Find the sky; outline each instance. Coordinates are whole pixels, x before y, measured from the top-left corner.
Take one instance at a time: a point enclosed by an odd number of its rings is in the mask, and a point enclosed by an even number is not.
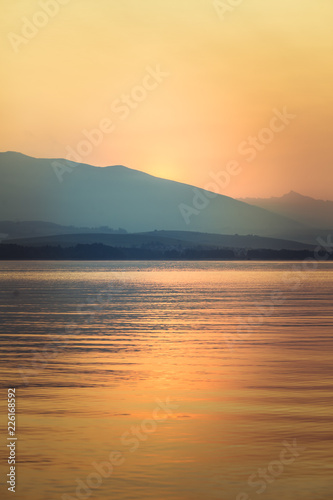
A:
[[[333,151],[331,137],[333,126],[333,69],[332,60],[333,38],[333,0],[122,0],[18,0],[14,2],[0,0],[2,80],[0,102],[2,117],[0,151],[17,151],[34,157],[65,158],[98,166],[120,164],[158,176],[206,188],[218,177],[222,194],[235,197],[262,197],[279,196],[292,190],[318,198],[333,199]]]

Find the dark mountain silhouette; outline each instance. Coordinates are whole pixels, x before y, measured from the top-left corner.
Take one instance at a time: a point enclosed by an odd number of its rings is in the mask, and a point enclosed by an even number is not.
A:
[[[44,220],[55,224],[91,227],[106,226],[125,229],[129,232],[145,232],[155,230],[167,230],[190,231],[223,234],[255,235],[266,237],[300,241],[314,244],[318,232],[314,232],[305,225],[288,218],[222,195],[216,195],[189,185],[163,179],[121,166],[116,166],[100,168],[59,159],[36,159],[17,153],[0,153],[0,220],[36,221]],[[61,178],[61,183],[56,174],[59,165],[63,165],[67,171]]]

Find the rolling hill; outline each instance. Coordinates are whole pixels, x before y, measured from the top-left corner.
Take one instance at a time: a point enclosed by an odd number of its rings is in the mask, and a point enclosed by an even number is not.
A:
[[[6,240],[2,243],[11,244],[16,244],[29,247],[48,246],[72,247],[76,245],[87,245],[95,243],[118,248],[123,248],[176,249],[197,248],[210,248],[255,249],[294,250],[313,249],[314,247],[298,242],[253,236],[226,235],[199,233],[195,232],[170,231],[155,231],[147,233],[117,234],[94,233],[82,234],[68,234]]]

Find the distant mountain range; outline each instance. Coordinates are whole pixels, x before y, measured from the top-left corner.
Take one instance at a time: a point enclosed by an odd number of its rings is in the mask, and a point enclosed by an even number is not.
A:
[[[318,200],[292,191],[281,197],[263,198],[244,198],[238,200],[248,204],[262,208],[283,216],[290,218],[302,224],[306,224],[321,229],[333,229],[333,201],[328,201]]]
[[[62,234],[82,233],[79,228],[90,228],[83,233],[90,233],[92,228],[107,227],[103,231],[96,229],[98,233],[109,233],[108,227],[121,228],[130,233],[146,233],[156,230],[214,234],[223,235],[254,236],[314,244],[317,236],[326,234],[292,217],[270,211],[223,195],[219,195],[185,184],[163,179],[121,166],[105,167],[101,168],[83,164],[78,164],[61,159],[36,159],[17,153],[0,153],[0,221],[46,221],[53,224],[51,235],[63,230],[55,225],[74,226],[72,230],[66,229]],[[0,227],[0,233],[10,238],[37,236],[36,231],[19,235],[11,233]],[[44,237],[49,229],[38,235]],[[58,175],[63,165],[63,175]]]
[[[0,221],[0,242],[4,240],[31,238],[58,235],[93,234],[97,233],[112,234],[126,234],[125,230],[121,228],[115,229],[104,226],[97,227],[95,228],[85,227],[65,226],[53,223],[42,221],[22,221],[18,222],[8,221]]]
[[[241,236],[212,234],[192,232],[172,231],[156,231],[145,233],[117,234],[96,233],[68,234],[64,230],[64,234],[28,238],[8,239],[3,240],[3,243],[10,244],[15,244],[28,247],[49,246],[59,246],[63,248],[72,247],[79,245],[101,244],[118,248],[138,248],[154,250],[159,249],[169,250],[176,249],[190,249],[194,248],[209,249],[223,248],[232,249],[248,249],[299,250],[306,249],[313,250],[314,246],[304,244],[299,242],[254,236]]]

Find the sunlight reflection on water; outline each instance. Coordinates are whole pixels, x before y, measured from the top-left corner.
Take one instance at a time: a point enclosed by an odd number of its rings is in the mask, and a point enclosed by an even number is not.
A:
[[[127,262],[1,262],[0,266],[1,368],[1,410],[4,410],[7,387],[17,387],[19,476],[17,499],[60,499],[65,492],[75,498],[76,479],[84,480],[95,470],[92,464],[107,460],[110,452],[119,450],[125,459],[93,492],[93,497],[100,499],[167,500],[231,499],[248,500],[257,498],[260,485],[249,485],[248,478],[278,459],[286,440],[306,449],[276,477],[271,476],[259,498],[271,500],[285,499],[298,500],[331,499],[333,482],[328,473],[332,444],[332,397],[333,264],[321,264],[318,270],[304,273],[300,287],[295,291],[285,277],[292,263],[214,262]],[[164,420],[158,421],[153,431],[142,431],[142,422],[152,420],[157,399],[164,402],[168,399],[179,406]],[[132,432],[141,429],[137,437]]]

